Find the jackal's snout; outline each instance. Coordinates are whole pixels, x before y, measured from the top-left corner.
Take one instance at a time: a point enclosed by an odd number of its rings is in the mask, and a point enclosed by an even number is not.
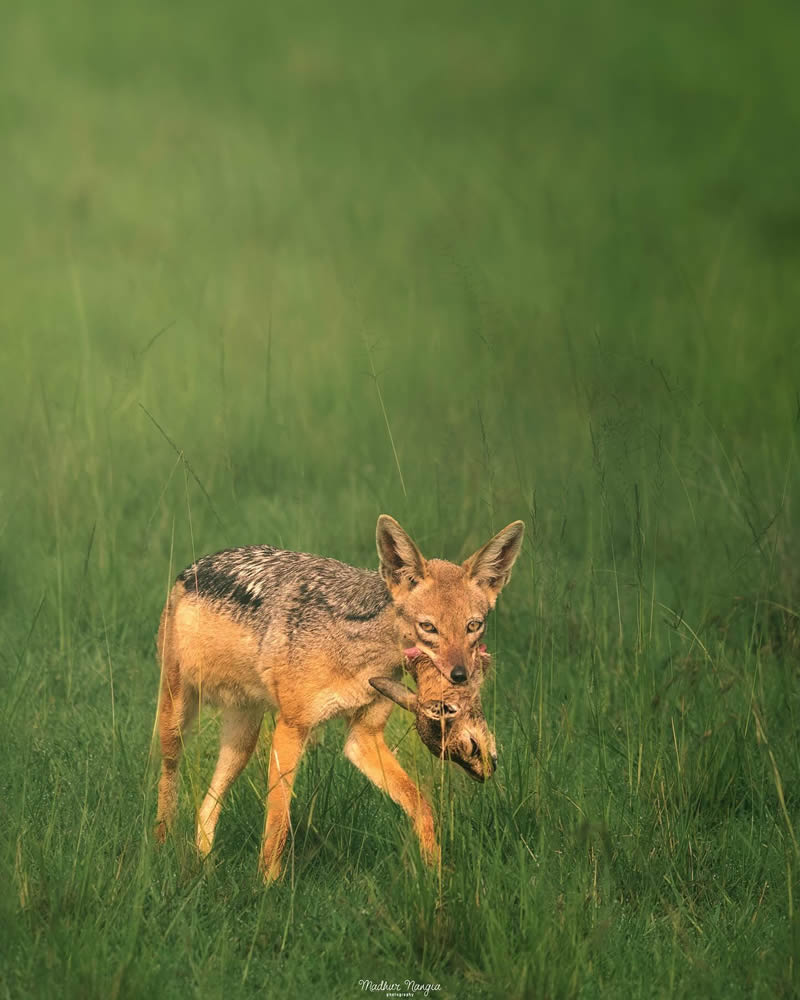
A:
[[[453,683],[458,684],[466,683],[468,676],[465,666],[461,663],[459,663],[450,670],[450,679]]]

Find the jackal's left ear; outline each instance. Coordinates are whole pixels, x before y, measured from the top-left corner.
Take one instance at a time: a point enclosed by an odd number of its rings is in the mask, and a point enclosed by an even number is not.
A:
[[[524,522],[518,520],[509,525],[497,534],[479,550],[462,564],[471,578],[487,591],[492,607],[501,590],[509,581],[512,568],[521,548],[524,534]]]
[[[391,591],[405,583],[411,589],[425,576],[426,570],[425,560],[414,542],[395,519],[385,514],[380,516],[377,523],[376,540],[380,563],[380,573]]]

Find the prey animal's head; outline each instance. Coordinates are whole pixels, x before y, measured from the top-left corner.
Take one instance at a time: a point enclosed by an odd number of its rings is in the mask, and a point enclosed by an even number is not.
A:
[[[416,663],[417,693],[413,692],[403,684],[385,677],[371,678],[370,683],[375,689],[415,715],[417,733],[434,756],[456,762],[474,779],[483,782],[492,776],[497,766],[496,744],[483,713],[478,689],[467,685],[455,685],[447,681],[431,662],[423,658]]]
[[[509,580],[523,541],[524,523],[516,520],[497,534],[460,565],[438,559],[426,560],[412,539],[392,517],[382,514],[377,523],[377,545],[380,561],[380,572],[391,595],[402,640],[409,654],[425,655],[453,685],[470,684],[481,677],[485,659],[481,640],[484,633],[487,615],[494,606],[500,592]]]

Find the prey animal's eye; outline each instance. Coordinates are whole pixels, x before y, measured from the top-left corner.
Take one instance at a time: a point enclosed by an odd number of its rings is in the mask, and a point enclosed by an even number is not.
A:
[[[478,756],[480,749],[477,742],[470,736],[470,741],[471,747],[470,756],[474,757]]]
[[[467,633],[476,633],[481,629],[483,625],[483,621],[479,619],[474,619],[469,621],[467,625]]]
[[[420,629],[424,632],[431,634],[436,634],[437,630],[435,626],[429,621],[420,621],[418,624]]]

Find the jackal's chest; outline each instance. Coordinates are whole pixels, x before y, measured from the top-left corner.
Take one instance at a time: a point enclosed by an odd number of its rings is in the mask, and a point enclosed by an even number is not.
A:
[[[320,656],[304,662],[302,669],[282,668],[280,664],[274,664],[270,673],[271,686],[274,693],[274,699],[282,715],[294,724],[310,728],[339,715],[351,713],[375,700],[375,691],[369,683],[369,677],[375,675],[376,667],[361,663],[359,670],[351,671],[343,669],[341,664],[329,657]]]
[[[349,713],[358,709],[369,703],[373,698],[373,691],[368,684],[353,680],[343,685],[339,685],[335,688],[317,691],[312,694],[308,704],[309,721],[314,720],[314,724],[325,721],[336,716]]]

